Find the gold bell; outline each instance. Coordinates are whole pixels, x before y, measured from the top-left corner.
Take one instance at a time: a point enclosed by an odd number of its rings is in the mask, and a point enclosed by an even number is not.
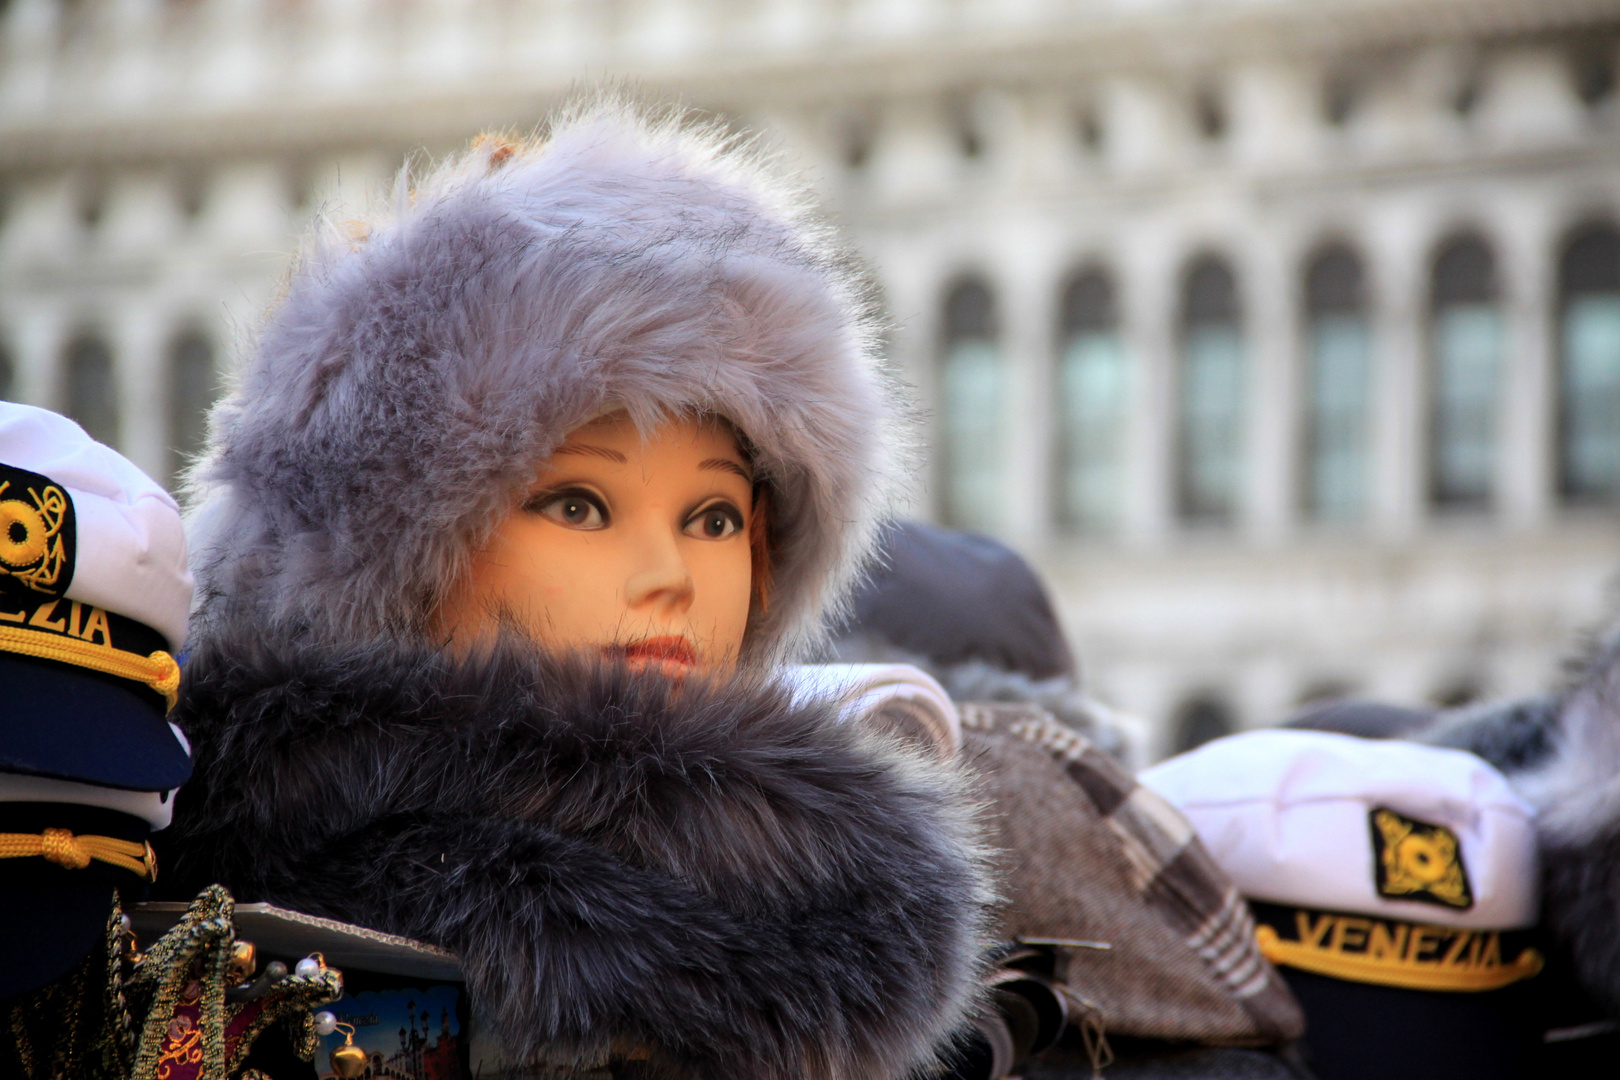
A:
[[[345,1033],[345,1044],[333,1050],[329,1059],[333,1074],[341,1080],[353,1080],[363,1075],[367,1068],[368,1060],[364,1049],[353,1044],[354,1028],[347,1023],[338,1026],[348,1029]]]
[[[252,942],[238,941],[233,946],[232,955],[227,965],[226,983],[232,986],[245,982],[251,978],[257,970],[256,949]]]

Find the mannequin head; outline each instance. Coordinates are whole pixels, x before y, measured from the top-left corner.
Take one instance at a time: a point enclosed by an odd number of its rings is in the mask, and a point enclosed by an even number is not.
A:
[[[758,499],[751,466],[731,428],[725,422],[691,417],[667,419],[644,435],[621,410],[574,429],[552,455],[520,503],[503,520],[473,560],[464,581],[437,611],[438,626],[458,650],[491,637],[503,620],[511,620],[551,647],[595,651],[677,675],[696,668],[726,670],[735,665],[754,602],[763,602],[758,538],[763,536],[763,499]]]
[[[649,429],[660,412],[723,417],[735,426],[750,468],[768,484],[769,522],[769,606],[757,586],[740,662],[761,666],[803,657],[821,645],[908,475],[913,438],[875,344],[882,338],[871,280],[814,209],[817,198],[727,126],[602,100],[551,117],[545,138],[520,144],[487,139],[421,177],[407,196],[378,201],[374,216],[313,235],[211,428],[209,453],[197,466],[188,521],[201,597],[193,625],[226,630],[274,621],[324,644],[443,643],[440,609],[464,585],[470,562],[540,466],[595,404],[618,404]]]

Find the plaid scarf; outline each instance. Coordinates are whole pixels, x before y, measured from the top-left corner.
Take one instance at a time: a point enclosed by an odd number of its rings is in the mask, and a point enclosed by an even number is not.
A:
[[[1114,1034],[1223,1045],[1275,1045],[1299,1038],[1303,1017],[1289,990],[1257,948],[1254,922],[1245,903],[1176,808],[1136,781],[1117,761],[1037,707],[1023,704],[965,704],[960,706],[966,759],[978,768],[1002,871],[1001,937],[1008,940],[1059,942],[1061,983],[1072,1004]]]

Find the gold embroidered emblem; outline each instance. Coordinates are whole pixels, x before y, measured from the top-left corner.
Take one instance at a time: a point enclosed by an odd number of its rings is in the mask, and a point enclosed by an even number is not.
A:
[[[19,586],[48,597],[61,597],[71,581],[74,557],[74,518],[72,502],[65,490],[39,474],[0,464],[0,589],[17,593]]]
[[[1472,907],[1473,899],[1457,836],[1449,828],[1412,819],[1387,808],[1374,808],[1369,815],[1375,856],[1375,880],[1378,894],[1386,898],[1419,901],[1460,909]]]

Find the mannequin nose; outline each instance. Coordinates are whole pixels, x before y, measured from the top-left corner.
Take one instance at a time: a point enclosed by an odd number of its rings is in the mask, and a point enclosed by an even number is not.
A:
[[[690,608],[694,594],[693,576],[673,537],[649,537],[639,546],[638,559],[626,581],[626,603],[633,609],[651,605],[684,611]]]

